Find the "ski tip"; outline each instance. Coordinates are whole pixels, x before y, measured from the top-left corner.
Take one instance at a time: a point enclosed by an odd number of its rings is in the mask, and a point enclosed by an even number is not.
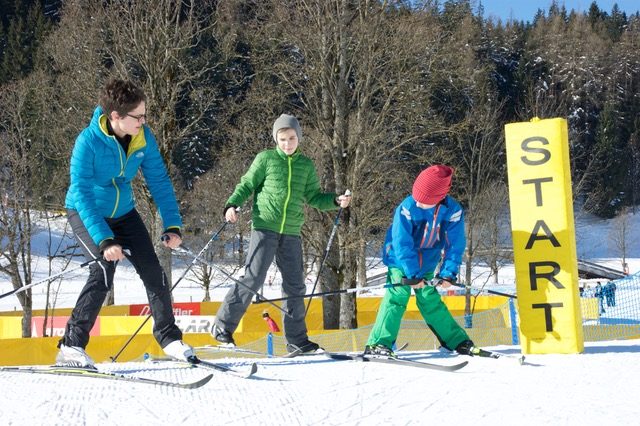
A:
[[[252,363],[249,373],[249,377],[254,375],[257,371],[258,370],[258,366],[257,363]]]
[[[302,351],[298,348],[293,351],[286,354],[281,357],[285,358],[293,358],[302,354]]]
[[[213,377],[213,374],[209,374],[202,379],[189,385],[189,388],[194,389],[201,387],[208,383]]]
[[[454,365],[448,366],[447,370],[450,371],[456,371],[461,369],[467,365],[468,365],[469,361],[464,361],[462,362]]]

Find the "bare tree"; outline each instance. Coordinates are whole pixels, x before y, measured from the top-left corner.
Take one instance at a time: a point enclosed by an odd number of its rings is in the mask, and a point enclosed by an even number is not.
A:
[[[537,78],[528,84],[520,112],[521,121],[527,121],[534,117],[544,118],[567,117],[569,124],[569,135],[572,184],[574,198],[584,195],[586,190],[593,186],[594,181],[602,167],[601,156],[604,152],[594,141],[594,123],[598,122],[603,103],[603,98],[607,92],[607,80],[611,79],[610,60],[611,42],[594,31],[586,15],[576,15],[568,22],[560,15],[552,15],[546,21],[540,20],[528,38],[527,52],[530,57],[530,74]]]
[[[364,248],[374,232],[382,237],[391,217],[391,207],[410,191],[410,183],[420,167],[415,151],[432,152],[431,161],[438,159],[437,148],[427,140],[429,136],[444,129],[428,108],[434,51],[444,47],[436,19],[430,13],[402,14],[402,2],[380,2],[341,0],[322,1],[264,2],[253,10],[254,18],[245,24],[252,33],[255,75],[253,86],[256,90],[275,91],[286,101],[285,110],[300,115],[305,136],[300,149],[313,158],[326,190],[352,190],[354,197],[351,208],[345,213],[335,246],[323,270],[322,290],[352,288],[365,277],[366,260]],[[324,298],[324,327],[356,327],[355,295]],[[317,255],[324,251],[334,216],[309,212],[303,235],[308,244],[306,252]]]
[[[632,226],[631,219],[632,212],[630,207],[623,207],[618,214],[612,221],[612,225],[609,236],[609,241],[612,248],[615,253],[618,254],[621,259],[621,268],[626,271],[628,270],[627,259],[626,257],[629,250],[629,236]]]
[[[207,120],[217,100],[216,87],[208,82],[218,63],[212,56],[204,43],[212,38],[214,23],[214,1],[200,2],[189,0],[177,2],[170,0],[162,0],[154,2],[132,2],[119,0],[111,2],[82,2],[92,19],[82,23],[86,26],[98,26],[101,36],[100,52],[110,64],[112,74],[140,82],[148,97],[148,122],[156,135],[160,149],[171,175],[175,178],[172,155],[177,146],[200,132],[204,132]],[[153,209],[150,193],[137,181],[136,188],[140,211],[147,222],[152,224],[151,233],[164,270],[171,280],[171,252],[161,245],[158,237],[162,231],[162,224],[157,211]]]
[[[34,166],[30,135],[28,111],[29,85],[28,81],[20,81],[0,87],[0,193],[2,197],[0,204],[0,272],[8,276],[15,290],[32,282],[31,249],[32,221],[31,217],[32,201],[31,180]],[[31,288],[16,295],[23,309],[22,328],[22,337],[31,337],[32,301]]]
[[[69,228],[68,223],[59,239],[54,237],[55,233],[52,225],[52,221],[62,216],[63,214],[54,210],[50,211],[38,212],[39,217],[38,222],[44,221],[46,226],[43,230],[47,236],[47,245],[48,276],[55,275],[54,265],[56,260],[62,260],[62,265],[61,269],[65,270],[71,262],[72,256],[67,251],[70,236],[68,233]],[[51,295],[53,284],[58,283],[58,290],[64,277],[60,277],[56,280],[51,280],[47,282],[46,290],[44,319],[42,325],[42,336],[47,336],[47,328],[50,311],[52,316],[55,309],[55,301],[57,298],[57,294]],[[53,321],[50,326],[53,328]]]

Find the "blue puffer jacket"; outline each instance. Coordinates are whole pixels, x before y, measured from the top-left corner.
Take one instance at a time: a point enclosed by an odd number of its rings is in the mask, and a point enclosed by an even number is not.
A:
[[[460,204],[450,196],[446,196],[444,200],[434,208],[428,209],[418,208],[412,196],[407,196],[395,210],[393,222],[387,232],[383,252],[383,261],[385,265],[401,269],[407,278],[422,278],[427,274],[433,272],[442,258],[442,264],[438,275],[444,278],[456,279],[466,244],[466,240],[464,228],[464,215]]]
[[[99,106],[94,112],[91,122],[77,137],[70,162],[70,186],[67,193],[65,204],[66,208],[76,210],[95,243],[99,246],[102,241],[115,237],[104,218],[117,218],[131,211],[135,206],[131,182],[140,168],[162,218],[164,228],[180,228],[182,223],[174,191],[155,138],[147,126],[132,138],[126,154],[115,136],[108,135],[107,126],[107,119]]]

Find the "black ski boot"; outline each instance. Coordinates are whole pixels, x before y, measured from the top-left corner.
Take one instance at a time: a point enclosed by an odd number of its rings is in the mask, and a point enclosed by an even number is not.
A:
[[[476,349],[473,342],[470,340],[466,340],[462,342],[455,349],[458,354],[465,355],[474,356],[475,352],[474,349]]]
[[[293,354],[291,353],[302,354],[310,354],[318,352],[322,350],[317,343],[307,340],[299,344],[287,344],[286,348],[287,348],[288,353]]]
[[[368,355],[377,357],[386,358],[391,358],[395,359],[397,357],[393,350],[384,345],[380,344],[370,345],[365,346],[364,355]]]
[[[221,343],[228,346],[235,346],[235,342],[231,333],[225,330],[214,324],[212,332],[213,335],[216,340]]]

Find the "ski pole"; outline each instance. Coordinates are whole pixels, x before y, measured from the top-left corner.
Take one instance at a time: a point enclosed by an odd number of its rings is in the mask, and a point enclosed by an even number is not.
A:
[[[312,288],[311,294],[309,297],[309,301],[306,307],[305,312],[305,319],[310,307],[311,301],[321,274],[324,264],[327,258],[335,235],[338,227],[343,208],[341,206],[336,216],[330,236],[327,244],[324,251],[323,257],[319,265],[318,270],[314,284]],[[349,196],[352,194],[348,188],[343,195]]]
[[[517,299],[516,295],[509,294],[496,291],[487,289],[481,289],[457,283],[453,283],[453,285],[459,287],[471,290],[476,290],[480,292],[485,292],[506,297]]]
[[[212,263],[202,259],[196,259],[202,264],[208,266],[214,269],[235,283],[239,285],[249,291],[255,296],[257,300],[264,300],[264,302],[270,304],[287,316],[292,317],[291,313],[278,305],[260,295],[258,291],[256,291],[250,287],[234,277],[220,267]],[[190,250],[188,250],[183,247],[180,247],[175,250],[187,255],[193,258],[193,255]],[[194,257],[194,261],[196,260]]]
[[[318,296],[321,297],[325,296],[332,295],[357,292],[367,290],[381,288],[387,288],[404,286],[409,284],[382,284],[384,285],[379,285],[367,287],[358,287],[354,288],[337,290],[314,293],[302,295],[297,295],[285,297],[270,299],[260,299],[253,302],[253,304],[267,303],[271,302],[284,301],[294,299],[299,299],[310,298]]]
[[[76,270],[78,270],[97,261],[102,260],[102,258],[95,258],[87,261],[77,266],[70,269],[65,270],[61,272],[50,276],[44,279],[18,288],[8,292],[0,295],[0,299],[11,295],[20,293],[28,289],[43,283],[53,280]]]
[[[184,270],[182,274],[172,287],[171,286],[170,293],[171,293],[191,269],[195,264],[197,260],[208,248],[212,242],[218,238],[229,222],[225,221],[222,225],[209,239],[205,245],[195,257],[189,266]],[[115,356],[111,357],[112,362],[116,362],[116,361],[121,354],[130,343],[133,339],[141,330],[144,326],[149,320],[153,314],[148,314],[146,318],[136,331],[132,335],[122,347],[116,354]]]
[[[390,288],[408,286],[416,284],[423,280],[420,279],[416,280],[403,278],[402,283],[389,284],[387,283],[378,285],[353,288],[321,292],[296,296],[291,296],[272,299],[264,299],[253,302],[255,304],[272,302],[283,301],[291,299],[308,298],[319,296],[323,296],[347,293],[352,293],[367,290],[382,288]],[[435,286],[440,285],[431,280],[428,285]]]

